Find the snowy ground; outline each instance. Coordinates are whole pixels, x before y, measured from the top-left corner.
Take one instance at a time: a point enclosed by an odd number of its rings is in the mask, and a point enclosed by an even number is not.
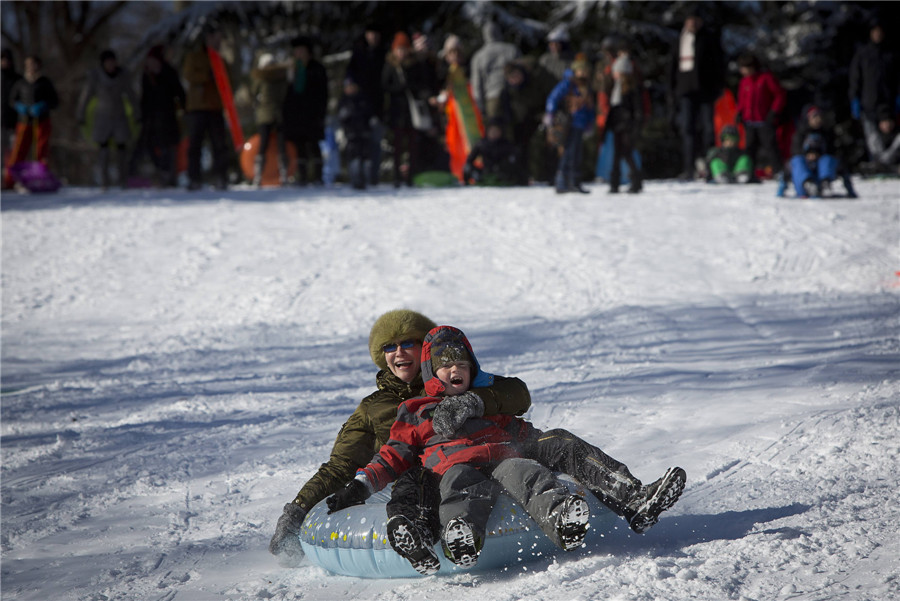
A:
[[[101,193],[83,188],[48,197],[2,197],[2,600],[378,599],[384,601],[473,599],[510,600],[883,600],[900,598],[898,461],[900,457],[900,186],[895,182],[858,182],[861,200],[775,199],[773,184],[737,188],[649,181],[645,195],[610,197],[600,185],[588,196],[557,196],[549,189],[402,191],[379,189],[362,195],[348,190]],[[529,417],[542,428],[565,427],[598,444],[648,481],[674,463],[686,468],[690,482],[681,502],[642,538],[618,529],[607,552],[570,555],[504,574],[440,575],[423,580],[364,580],[334,576],[316,567],[282,568],[265,550],[281,508],[327,456],[335,434],[361,398],[373,389],[375,369],[366,352],[367,331],[378,314],[404,305],[465,330],[487,370],[525,379],[534,397]]]

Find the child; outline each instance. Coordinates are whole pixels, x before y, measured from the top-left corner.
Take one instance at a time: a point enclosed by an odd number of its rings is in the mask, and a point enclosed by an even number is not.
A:
[[[745,152],[739,148],[740,135],[737,128],[733,125],[728,125],[722,128],[720,135],[721,146],[711,148],[708,153],[706,159],[709,173],[714,183],[747,183],[752,178],[752,162]]]
[[[633,157],[642,124],[643,112],[640,91],[637,85],[638,80],[633,63],[624,40],[614,40],[614,44],[608,44],[605,50],[611,63],[610,70],[610,77],[605,79],[608,90],[609,113],[606,125],[613,133],[613,163],[610,175],[610,193],[618,193],[621,180],[621,164],[623,159],[630,169],[631,181],[628,193],[639,193],[642,189],[642,178],[640,168]]]
[[[751,54],[743,54],[738,61],[742,78],[739,85],[736,118],[739,124],[743,123],[746,134],[746,147],[747,153],[754,164],[754,169],[763,164],[759,159],[759,151],[763,150],[770,162],[767,166],[772,174],[779,174],[782,170],[782,162],[776,139],[776,129],[778,118],[786,103],[786,93],[770,71],[762,70],[758,58]]]
[[[576,191],[582,193],[590,193],[580,183],[578,173],[581,168],[583,149],[582,139],[586,130],[592,125],[595,115],[592,99],[593,95],[588,84],[589,80],[590,66],[588,62],[583,56],[579,56],[572,64],[571,69],[566,71],[566,77],[557,84],[548,97],[545,106],[544,124],[552,138],[555,130],[554,120],[568,120],[568,126],[564,134],[559,136],[560,140],[554,140],[560,148],[561,156],[557,170],[555,184],[557,193],[564,193]],[[553,117],[556,112],[562,113],[561,117]]]
[[[867,137],[867,146],[870,150],[872,161],[859,166],[865,173],[878,174],[887,174],[900,175],[900,136],[897,131],[895,117],[890,107],[886,105],[880,105],[876,110],[877,122],[877,128],[873,128]]]
[[[352,186],[356,189],[366,189],[366,175],[370,170],[368,159],[374,112],[368,97],[361,93],[360,87],[349,75],[344,82],[344,91],[338,105],[338,118],[347,142],[346,153],[349,165],[348,169]]]
[[[439,560],[433,549],[434,527],[418,514],[410,515],[411,502],[418,500],[409,491],[419,485],[440,492],[429,497],[437,507],[444,553],[451,561],[465,568],[475,566],[485,538],[487,520],[502,487],[525,508],[551,540],[567,551],[582,545],[588,527],[589,509],[584,499],[569,492],[548,469],[535,461],[520,458],[515,444],[525,441],[534,430],[530,423],[507,414],[469,418],[451,438],[436,434],[432,422],[433,412],[443,399],[466,393],[470,386],[483,386],[494,377],[482,371],[463,332],[449,326],[439,326],[428,333],[422,348],[422,371],[426,393],[433,396],[410,399],[401,405],[388,442],[372,460],[345,488],[327,499],[329,513],[362,502],[372,493],[399,479],[388,505],[388,536],[393,548],[423,574],[435,573],[439,568]],[[410,474],[420,482],[409,483]],[[418,464],[424,469],[409,471]]]
[[[790,174],[798,197],[821,197],[824,191],[830,188],[831,182],[840,175],[849,197],[855,199],[856,195],[848,173],[840,167],[839,162],[835,155],[834,135],[830,128],[824,127],[824,114],[818,106],[809,106],[804,112],[804,117],[794,133],[791,147]],[[779,196],[783,195],[783,183],[779,188]]]
[[[287,158],[284,127],[282,113],[282,104],[287,94],[288,86],[286,65],[276,64],[272,54],[264,53],[259,57],[258,68],[251,70],[251,92],[254,102],[255,118],[259,131],[260,139],[258,153],[254,159],[254,172],[252,183],[256,188],[261,185],[271,134],[275,132],[278,154],[279,184],[284,185],[287,180]]]
[[[527,176],[527,171],[520,160],[518,150],[515,144],[504,137],[503,131],[504,123],[502,118],[494,117],[488,122],[487,137],[482,139],[474,146],[467,159],[464,169],[464,178],[467,183],[471,182],[482,186],[501,186],[524,185],[528,179],[523,180],[523,176]],[[478,167],[475,162],[480,160],[482,167]]]
[[[13,179],[9,168],[17,163],[29,159],[33,137],[36,150],[36,160],[46,165],[49,158],[49,141],[52,130],[50,116],[50,112],[58,107],[59,99],[57,92],[50,79],[42,74],[42,60],[36,55],[25,57],[24,68],[24,77],[18,80],[9,91],[9,103],[15,110],[18,116],[13,147],[8,156],[3,185],[4,190],[13,186]]]

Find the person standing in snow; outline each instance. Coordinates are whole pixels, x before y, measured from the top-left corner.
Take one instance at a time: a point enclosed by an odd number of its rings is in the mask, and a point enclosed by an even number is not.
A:
[[[375,114],[368,97],[362,93],[360,86],[349,76],[345,77],[343,93],[338,104],[337,117],[347,142],[345,152],[348,164],[348,171],[351,183],[354,189],[364,190],[367,185],[367,179],[369,155],[373,125],[376,120]]]
[[[372,108],[375,118],[372,122],[372,130],[366,158],[369,168],[366,174],[367,184],[373,186],[378,184],[381,164],[381,143],[385,133],[384,124],[384,96],[382,84],[382,75],[387,52],[382,43],[382,36],[377,26],[371,22],[366,25],[363,38],[355,44],[345,76],[356,83]]]
[[[782,157],[777,143],[776,128],[786,102],[786,93],[771,71],[762,69],[759,60],[754,54],[746,53],[737,59],[742,77],[738,90],[736,113],[737,124],[743,124],[745,128],[747,154],[753,163],[755,172],[761,165],[776,178],[782,171]],[[760,150],[762,150],[768,162],[760,161]]]
[[[583,151],[583,138],[585,133],[593,124],[595,116],[593,93],[590,87],[590,65],[584,57],[579,55],[566,73],[566,77],[552,90],[546,101],[543,124],[551,134],[558,132],[560,138],[556,142],[561,151],[555,179],[556,193],[578,192],[589,193],[580,183],[580,173]]]
[[[329,514],[364,501],[372,494],[397,481],[387,505],[387,536],[393,549],[422,574],[433,574],[440,569],[440,561],[433,548],[436,540],[441,540],[445,556],[460,567],[471,568],[476,564],[486,538],[488,519],[502,489],[513,497],[557,546],[567,551],[581,546],[588,528],[589,508],[583,497],[571,493],[548,468],[519,456],[518,445],[533,436],[533,426],[523,419],[507,415],[473,417],[465,422],[465,427],[447,437],[434,431],[433,417],[438,405],[466,392],[472,384],[488,384],[495,377],[482,371],[470,344],[462,332],[450,326],[438,326],[426,335],[422,349],[421,366],[426,396],[405,401],[400,407],[388,441],[347,486],[327,499]],[[430,492],[427,514],[438,514],[438,520],[421,519],[420,487]],[[406,484],[400,479],[411,470],[416,476]]]
[[[500,97],[504,84],[504,68],[507,63],[519,57],[520,53],[518,48],[512,44],[502,41],[502,35],[499,27],[496,23],[490,22],[483,26],[484,45],[473,54],[470,66],[471,84],[475,101],[484,118],[489,119],[500,114]]]
[[[894,119],[900,111],[900,66],[894,53],[890,51],[885,43],[884,27],[878,22],[874,22],[870,28],[870,40],[853,55],[849,71],[849,94],[853,119],[861,120],[867,149],[872,160],[877,149],[869,144],[877,139],[877,111],[879,106],[892,107]]]
[[[188,85],[186,93],[185,120],[188,132],[188,173],[189,179],[188,190],[199,190],[202,186],[202,168],[201,159],[204,140],[208,135],[212,149],[214,184],[217,189],[223,190],[227,188],[228,146],[223,102],[216,84],[207,48],[218,51],[222,41],[222,34],[214,24],[207,24],[202,39],[186,54],[183,64],[182,73]]]
[[[573,58],[570,48],[570,38],[568,29],[565,25],[561,24],[551,30],[547,37],[548,51],[541,55],[538,61],[538,65],[552,75],[555,81],[563,79],[566,70],[572,62]]]
[[[177,114],[179,110],[183,110],[186,104],[186,95],[177,72],[165,59],[164,46],[158,45],[150,49],[145,59],[142,79],[140,105],[141,109],[141,130],[131,160],[129,171],[132,175],[137,175],[138,165],[144,155],[149,155],[159,175],[160,183],[165,186],[176,186],[176,149],[181,137]]]
[[[287,156],[283,121],[282,104],[286,96],[288,86],[286,65],[276,63],[272,53],[264,53],[259,57],[257,68],[251,71],[251,83],[250,90],[255,110],[255,118],[259,131],[260,139],[258,153],[254,160],[254,173],[252,183],[256,188],[262,184],[262,175],[265,168],[266,156],[272,134],[275,135],[278,153],[279,184],[284,185],[287,179]]]
[[[598,125],[602,122],[604,129],[613,133],[613,161],[610,176],[610,193],[618,193],[621,181],[621,162],[625,161],[630,171],[630,180],[629,193],[639,193],[642,189],[642,174],[634,156],[643,123],[643,100],[639,84],[640,78],[629,52],[625,40],[616,36],[609,36],[602,44],[606,65],[597,79],[600,89],[598,93]],[[605,137],[605,130],[600,139]]]
[[[140,123],[140,106],[133,88],[130,73],[118,65],[116,57],[112,50],[104,50],[100,55],[100,67],[90,72],[85,86],[80,97],[76,112],[76,118],[79,124],[83,125],[87,117],[87,105],[92,98],[96,98],[96,105],[94,109],[91,136],[100,149],[101,186],[105,189],[110,185],[110,143],[115,143],[118,166],[119,187],[125,187],[127,181],[128,149],[132,136],[126,102],[130,105],[132,117]]]
[[[285,505],[269,545],[269,552],[289,562],[297,562],[304,555],[299,540],[300,529],[307,513],[315,504],[339,490],[363,467],[388,439],[399,405],[409,399],[423,395],[424,385],[421,370],[423,344],[426,334],[436,326],[428,317],[410,310],[400,309],[385,313],[376,320],[369,335],[369,353],[379,370],[376,379],[378,390],[365,398],[338,434],[329,459],[303,487],[292,502]],[[604,504],[627,521],[634,532],[643,533],[657,523],[660,513],[675,504],[685,485],[686,476],[682,468],[671,468],[659,479],[646,486],[632,475],[627,466],[567,430],[555,429],[544,432],[537,430],[519,450],[522,456],[535,460],[551,470],[568,474],[580,481]],[[496,376],[489,387],[477,387],[439,403],[432,420],[434,432],[450,440],[469,418],[496,415],[522,415],[532,404],[526,384],[517,378]],[[427,487],[416,487],[420,492],[419,506],[426,509],[431,506]]]
[[[311,38],[300,36],[292,40],[291,45],[293,49],[294,61],[292,76],[283,105],[283,118],[286,137],[295,145],[297,153],[295,176],[297,185],[304,185],[309,181],[322,183],[323,161],[319,142],[325,138],[325,121],[327,116],[328,88],[327,74],[324,67],[313,55],[313,44]],[[311,166],[312,180],[308,177]]]
[[[552,181],[559,155],[547,143],[545,134],[541,131],[542,117],[546,99],[558,80],[528,57],[524,57],[507,63],[505,70],[505,83],[501,96],[501,112],[508,121],[512,134],[512,141],[523,153],[527,152],[527,160],[521,165],[527,168],[526,176],[545,182]]]
[[[50,112],[58,107],[59,99],[57,92],[51,80],[42,73],[42,59],[34,54],[25,58],[24,67],[24,76],[12,86],[8,102],[16,111],[18,118],[14,143],[7,159],[7,168],[4,176],[3,189],[12,188],[13,179],[9,168],[21,161],[27,160],[33,143],[36,147],[36,160],[46,165],[49,158],[49,143],[52,130]]]
[[[695,174],[695,161],[702,158],[703,152],[715,144],[714,117],[714,104],[723,90],[725,69],[722,58],[723,53],[717,36],[708,30],[699,14],[691,14],[686,18],[683,28],[671,53],[669,76],[669,89],[674,111],[678,113],[682,144],[683,170],[679,178],[683,180],[692,180]]]
[[[9,102],[12,87],[22,76],[16,71],[12,51],[4,47],[0,56],[2,63],[2,73],[0,81],[0,90],[2,90],[2,125],[2,136],[0,148],[2,152],[0,160],[5,160],[12,147],[12,142],[15,135],[15,127],[18,117],[16,110]]]

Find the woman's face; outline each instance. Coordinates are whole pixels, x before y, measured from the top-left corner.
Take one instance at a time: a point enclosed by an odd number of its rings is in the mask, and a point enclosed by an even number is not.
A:
[[[405,382],[409,383],[413,381],[419,373],[421,362],[421,357],[422,343],[419,341],[407,340],[395,340],[384,346],[392,350],[385,350],[385,358],[388,368],[396,377]]]

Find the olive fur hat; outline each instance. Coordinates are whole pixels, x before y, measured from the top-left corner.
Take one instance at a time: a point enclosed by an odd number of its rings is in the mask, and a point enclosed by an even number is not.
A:
[[[369,337],[369,348],[372,361],[381,369],[388,369],[382,346],[394,340],[401,341],[405,339],[413,339],[422,342],[429,331],[437,326],[434,322],[420,313],[406,309],[399,309],[386,312],[377,319],[372,328]]]

